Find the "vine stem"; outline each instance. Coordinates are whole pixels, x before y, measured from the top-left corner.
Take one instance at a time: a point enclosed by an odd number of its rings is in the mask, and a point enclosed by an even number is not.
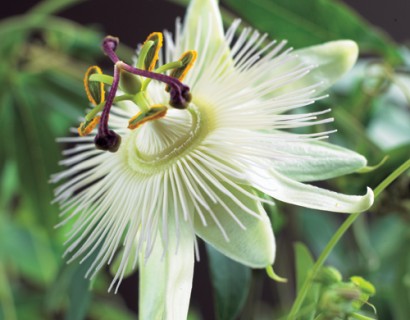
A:
[[[349,228],[356,220],[361,214],[361,212],[350,215],[347,219],[346,219],[333,236],[330,240],[321,254],[315,263],[309,275],[304,282],[291,309],[287,319],[292,320],[296,319],[296,316],[301,307],[313,281],[317,275],[330,253],[341,238],[344,234]],[[375,199],[397,178],[403,173],[410,168],[410,159],[405,162],[393,172],[374,189],[374,193]]]

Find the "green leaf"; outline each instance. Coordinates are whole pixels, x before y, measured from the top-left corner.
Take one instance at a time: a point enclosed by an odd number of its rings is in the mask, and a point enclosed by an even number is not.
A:
[[[314,260],[312,255],[307,247],[302,242],[298,242],[294,244],[296,264],[296,291],[299,292],[301,287],[303,283],[309,275],[309,270],[314,266]]]
[[[110,320],[114,319],[119,320],[135,320],[136,315],[131,312],[126,306],[112,301],[113,300],[110,296],[109,299],[93,301],[90,307],[89,315],[92,319],[105,320]]]
[[[295,253],[296,281],[296,289],[298,293],[306,279],[310,274],[310,272],[314,264],[314,261],[312,255],[307,247],[303,243],[297,242],[294,246]],[[319,290],[320,288],[318,284],[313,284],[310,288],[306,298],[301,308],[307,311],[298,319],[309,320],[314,319],[315,313],[315,306],[318,300],[319,296]]]
[[[68,289],[69,302],[68,309],[66,313],[65,320],[80,320],[84,319],[88,309],[89,304],[91,300],[91,293],[89,287],[90,285],[89,280],[84,278],[84,274],[89,267],[89,263],[78,267],[75,272],[71,283]]]
[[[55,280],[54,284],[50,287],[46,301],[46,308],[51,313],[60,311],[64,308],[65,320],[80,320],[85,319],[92,295],[90,289],[90,281],[84,277],[92,262],[95,255],[93,255],[82,264],[75,262],[69,265],[63,264],[59,274]]]
[[[347,6],[336,0],[272,0],[223,0],[227,5],[232,8],[235,12],[261,31],[268,32],[270,36],[279,39],[288,39],[291,45],[298,48],[337,39],[352,39],[359,43],[361,51],[381,54],[392,63],[399,63],[403,60],[393,41],[386,35],[375,29]]]
[[[232,260],[222,254],[211,246],[210,245],[206,245],[209,260],[212,285],[215,292],[215,297],[217,317],[220,320],[232,320],[237,318],[243,307],[249,292],[251,281],[251,270],[247,267]]]
[[[38,230],[33,228],[27,229],[17,225],[7,219],[2,219],[0,230],[0,244],[1,258],[16,269],[18,273],[23,275],[31,281],[39,285],[48,285],[53,281],[57,271],[57,257],[52,247],[47,238],[42,235]]]
[[[408,319],[410,312],[410,303],[409,305],[410,297],[410,276],[409,272],[410,268],[410,254],[408,249],[409,245],[409,236],[407,236],[407,240],[402,247],[401,247],[395,260],[396,264],[394,267],[395,272],[390,298],[393,307],[394,313],[394,319],[401,320]]]
[[[14,150],[14,157],[17,162],[20,181],[20,186],[24,195],[30,199],[32,207],[38,222],[49,227],[50,231],[55,223],[56,215],[49,215],[56,209],[49,204],[52,198],[51,187],[48,183],[50,174],[58,170],[57,164],[59,157],[59,148],[55,141],[55,137],[50,131],[47,121],[48,110],[44,110],[38,101],[38,97],[30,90],[30,83],[21,77],[13,91],[14,99],[15,103],[9,112],[14,113],[13,124],[13,132],[10,133],[13,139],[6,142],[9,147]]]

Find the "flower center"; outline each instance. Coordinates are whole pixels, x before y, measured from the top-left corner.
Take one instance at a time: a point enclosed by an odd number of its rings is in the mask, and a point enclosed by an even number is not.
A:
[[[178,61],[170,62],[154,70],[158,60],[163,38],[162,34],[156,31],[148,36],[142,47],[135,67],[120,60],[115,51],[120,39],[110,36],[105,37],[102,46],[104,53],[114,62],[114,77],[104,75],[99,67],[93,66],[87,70],[84,80],[85,89],[93,108],[85,117],[85,122],[81,123],[77,133],[82,136],[89,134],[99,123],[98,132],[94,139],[95,144],[98,149],[115,152],[119,149],[121,142],[121,136],[114,131],[109,129],[108,122],[111,108],[114,103],[124,100],[128,100],[137,105],[139,112],[129,120],[128,128],[134,130],[148,122],[165,117],[169,107],[180,109],[186,109],[192,99],[189,87],[181,82],[191,68],[197,56],[196,51],[188,51],[183,54]],[[170,97],[168,105],[153,105],[146,94],[146,90],[151,80],[155,80],[166,85],[164,89],[168,92]],[[111,86],[106,101],[104,83]],[[117,96],[117,89],[121,89],[124,94]],[[169,71],[170,75],[165,74]]]
[[[189,107],[184,111],[176,110],[168,113],[166,118],[161,119],[148,123],[137,130],[132,131],[128,137],[124,141],[123,153],[124,159],[130,168],[137,172],[145,174],[154,174],[167,168],[192,150],[196,148],[212,129],[213,125],[210,109],[205,107],[191,103]]]

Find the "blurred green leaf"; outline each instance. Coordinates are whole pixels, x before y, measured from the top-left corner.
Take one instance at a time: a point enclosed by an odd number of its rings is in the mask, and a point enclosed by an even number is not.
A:
[[[232,260],[222,254],[211,246],[210,245],[206,245],[209,261],[212,285],[215,293],[215,297],[217,318],[220,320],[231,320],[236,319],[243,307],[249,292],[251,280],[251,270],[247,267]]]
[[[21,78],[13,89],[15,103],[10,111],[14,113],[13,126],[13,131],[8,134],[15,138],[7,143],[14,144],[14,157],[18,164],[20,183],[20,187],[29,198],[31,202],[32,207],[35,211],[38,221],[51,229],[55,222],[50,213],[54,212],[54,208],[49,205],[52,198],[51,192],[51,188],[48,183],[50,174],[57,171],[57,164],[59,157],[59,149],[55,141],[55,136],[51,133],[46,121],[47,110],[43,109],[38,102],[38,97],[31,90],[29,79]]]
[[[309,270],[314,266],[314,260],[312,255],[307,247],[302,243],[298,242],[294,244],[296,267],[296,277],[297,283],[296,290],[298,293],[303,283],[309,275]]]
[[[61,312],[64,308],[65,320],[81,320],[85,318],[91,300],[90,281],[89,279],[85,279],[85,275],[93,260],[92,256],[82,264],[75,262],[69,265],[63,265],[53,285],[49,291],[46,301],[46,305],[48,312],[53,313]]]
[[[394,319],[401,320],[405,320],[409,318],[410,312],[410,253],[408,249],[410,245],[410,235],[408,232],[407,239],[403,244],[403,245],[398,252],[396,263],[396,273],[392,290],[391,300],[394,310],[395,315]]]
[[[400,106],[396,105],[386,96],[376,100],[373,116],[371,122],[368,127],[367,130],[369,137],[379,146],[384,149],[396,147],[401,144],[410,143],[410,111],[405,109],[405,104]]]
[[[113,300],[110,296],[110,299],[103,300],[103,299],[94,300],[90,307],[89,315],[94,319],[99,320],[113,320],[111,319],[120,320],[134,320],[137,316],[130,311],[129,311],[125,305],[121,305],[112,301]]]
[[[0,230],[0,247],[4,261],[16,269],[20,273],[28,279],[33,282],[40,285],[49,285],[53,281],[57,271],[57,257],[47,237],[43,235],[36,229],[26,229],[18,225],[7,219],[2,219]]]
[[[296,291],[299,292],[304,282],[309,275],[312,268],[314,264],[314,260],[309,250],[303,243],[297,242],[294,246],[295,253],[296,275]],[[310,311],[306,312],[301,318],[302,319],[310,320],[314,318],[315,312],[315,308],[313,307],[317,302],[319,294],[319,287],[317,284],[313,284],[302,306],[302,310],[305,306]]]
[[[84,319],[88,309],[91,299],[91,292],[89,288],[90,285],[89,280],[84,278],[85,271],[90,267],[90,262],[77,268],[69,287],[68,290],[69,303],[67,311],[66,310],[65,320],[80,320]]]
[[[269,32],[272,37],[279,39],[288,39],[291,45],[298,48],[338,39],[351,39],[358,42],[361,50],[366,53],[374,52],[382,55],[393,64],[401,63],[402,58],[393,41],[386,35],[374,28],[350,8],[335,0],[263,0],[224,0],[224,2],[239,15],[261,31]]]
[[[53,0],[49,0],[45,1],[42,1],[37,4],[29,10],[28,15],[47,15],[54,14],[65,9],[66,8],[73,5],[86,0],[61,0],[57,1]]]

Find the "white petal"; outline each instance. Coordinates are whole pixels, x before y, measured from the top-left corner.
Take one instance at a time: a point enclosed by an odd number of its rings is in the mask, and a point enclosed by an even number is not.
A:
[[[157,237],[153,250],[146,262],[143,255],[140,255],[140,263],[139,267],[140,273],[139,312],[139,319],[160,319],[168,320],[187,319],[192,284],[194,264],[194,236],[189,228],[186,224],[180,223],[179,242],[174,227],[169,234],[168,243],[165,255],[161,239]]]
[[[300,80],[299,87],[303,87],[317,83],[322,82],[320,86],[317,89],[317,93],[325,90],[332,85],[353,67],[358,57],[358,46],[354,41],[348,40],[340,40],[338,41],[333,41],[295,51],[295,54],[307,65],[317,65],[318,67],[314,69],[306,76]]]
[[[181,43],[177,51],[179,55],[188,50],[196,50],[198,54],[197,60],[194,64],[193,68],[189,73],[185,81],[194,88],[197,81],[204,77],[210,79],[212,76],[217,77],[226,72],[232,71],[233,63],[230,53],[229,45],[226,43],[221,14],[216,0],[194,0],[190,2],[185,20],[183,33],[181,37]]]
[[[328,179],[354,172],[366,166],[368,160],[359,154],[347,149],[321,141],[308,141],[304,142],[295,142],[289,143],[275,142],[273,149],[279,152],[283,152],[286,159],[278,159],[273,161],[273,165],[274,169],[292,179],[299,181],[315,181]],[[287,158],[287,154],[290,156]]]
[[[365,196],[351,196],[327,190],[310,185],[301,183],[288,178],[272,170],[268,171],[260,169],[254,169],[254,172],[250,174],[250,179],[251,183],[254,187],[278,200],[296,205],[314,209],[336,212],[349,213],[361,212],[366,210],[373,204],[374,196],[372,191],[369,187]]]
[[[186,41],[184,43],[186,50],[195,48],[200,50],[205,44],[208,35],[212,35],[209,39],[209,49],[212,49],[215,45],[218,46],[225,41],[221,15],[219,10],[217,0],[194,0],[190,2],[185,18],[184,40]],[[195,45],[199,42],[199,46]],[[204,54],[203,52],[199,52]]]
[[[310,72],[303,76],[277,90],[275,94],[284,94],[315,85],[315,97],[328,88],[338,80],[352,68],[356,61],[358,56],[358,46],[354,41],[346,40],[340,40],[338,41],[333,41],[318,45],[313,46],[298,50],[293,52],[294,58],[290,60],[279,68],[273,68],[271,72],[267,72],[266,80],[271,78],[278,74],[286,74],[286,70],[293,70],[299,63],[302,66],[311,66]],[[276,63],[274,58],[271,63]]]
[[[250,198],[231,187],[227,187],[228,191],[241,202],[245,206],[260,217],[253,216],[235,203],[229,196],[222,194],[222,192],[214,189],[215,194],[225,203],[225,207],[219,202],[214,204],[209,200],[210,210],[217,219],[219,226],[211,216],[210,212],[204,214],[208,225],[204,226],[198,217],[195,218],[195,231],[197,235],[221,252],[232,259],[251,267],[258,268],[262,268],[273,263],[276,249],[274,237],[271,225],[268,217],[259,201]],[[227,206],[246,229],[245,231],[232,217],[227,210]],[[251,188],[240,186],[247,192],[253,193]],[[221,231],[222,226],[226,237]]]

